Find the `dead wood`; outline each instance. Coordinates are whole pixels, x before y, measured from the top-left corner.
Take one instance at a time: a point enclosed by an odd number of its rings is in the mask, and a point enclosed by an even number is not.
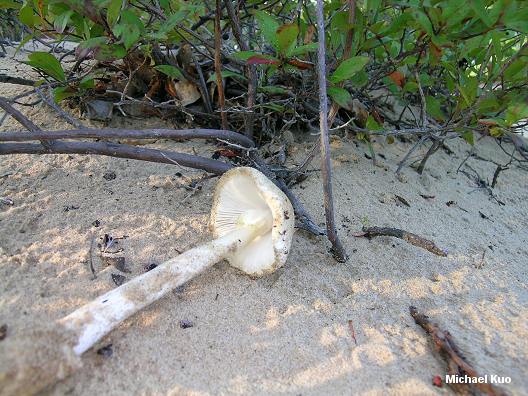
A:
[[[233,143],[245,148],[249,149],[254,147],[254,142],[245,136],[236,132],[226,130],[210,129],[183,129],[179,130],[165,129],[152,129],[140,130],[118,129],[96,129],[84,128],[80,129],[51,131],[44,131],[26,132],[14,131],[2,132],[0,135],[0,141],[25,141],[38,140],[61,139],[83,139],[87,138],[102,139],[132,139],[136,140],[147,139],[165,139],[178,140],[201,139],[219,139]]]
[[[200,169],[216,174],[221,174],[234,167],[233,165],[224,162],[189,154],[134,146],[107,142],[60,142],[56,141],[49,149],[40,144],[22,143],[8,143],[0,144],[0,155],[13,154],[89,154],[131,159],[161,163],[174,164],[175,162],[181,166]]]
[[[439,256],[446,257],[447,255],[446,251],[441,249],[432,241],[412,233],[400,229],[387,227],[363,227],[362,232],[353,234],[356,237],[365,237],[370,238],[378,236],[389,236],[401,239],[415,246],[428,250],[430,252]]]
[[[466,376],[475,378],[482,377],[477,372],[466,360],[459,349],[454,342],[449,331],[440,329],[438,325],[431,322],[429,318],[425,314],[419,313],[414,306],[409,306],[410,313],[416,323],[424,329],[431,337],[436,350],[447,363],[447,371],[448,375]],[[502,396],[508,394],[489,383],[476,383],[474,384],[450,384],[456,392],[464,394],[468,393],[473,395],[477,395],[482,393],[492,396]]]
[[[332,245],[332,253],[335,259],[340,262],[344,262],[348,259],[347,254],[338,236],[335,221],[332,182],[332,173],[330,155],[329,136],[328,113],[328,101],[326,89],[326,57],[325,36],[323,8],[323,0],[318,0],[316,9],[319,41],[318,50],[318,69],[319,99],[320,135],[321,163],[324,197],[325,217],[326,221],[327,237]]]

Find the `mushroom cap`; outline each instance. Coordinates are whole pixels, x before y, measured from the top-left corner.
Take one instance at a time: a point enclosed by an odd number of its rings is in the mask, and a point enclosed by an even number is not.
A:
[[[259,236],[249,243],[226,256],[231,265],[252,276],[259,276],[270,273],[281,267],[286,262],[291,244],[294,231],[294,210],[288,198],[277,186],[258,170],[248,167],[237,167],[226,172],[220,179],[215,190],[211,215],[210,226],[215,238],[221,237],[233,231],[242,226],[240,221],[242,217],[256,213],[269,218],[270,229]]]

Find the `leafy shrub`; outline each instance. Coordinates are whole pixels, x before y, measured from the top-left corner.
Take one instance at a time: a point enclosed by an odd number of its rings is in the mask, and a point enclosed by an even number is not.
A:
[[[528,116],[527,84],[528,80],[528,2],[511,0],[472,0],[464,4],[457,0],[356,0],[344,5],[340,0],[325,1],[325,17],[327,21],[327,54],[329,94],[344,118],[354,114],[353,98],[359,99],[368,109],[367,122],[358,126],[369,130],[380,129],[385,122],[406,129],[417,125],[392,116],[371,93],[382,88],[403,107],[424,103],[429,121],[438,128],[457,132],[469,142],[473,143],[473,130],[500,137],[515,130],[516,123]],[[16,10],[19,21],[31,28],[36,36],[78,42],[76,56],[79,62],[97,60],[102,68],[78,69],[75,76],[68,76],[52,53],[33,53],[27,62],[40,72],[45,79],[57,82],[57,99],[87,93],[115,65],[126,65],[119,70],[136,70],[142,65],[152,70],[151,79],[183,80],[196,73],[188,69],[192,61],[176,58],[170,51],[190,45],[193,54],[203,60],[212,60],[214,28],[214,4],[195,0],[124,1],[120,0],[58,1],[52,0],[26,1],[2,0],[0,9]],[[250,49],[242,52],[239,42],[229,35],[233,22],[223,13],[223,78],[232,79],[243,93],[248,88],[248,66],[259,68],[258,92],[267,96],[260,105],[275,114],[279,127],[286,113],[297,123],[295,111],[272,98],[277,95],[316,105],[315,72],[314,64],[317,42],[314,2],[301,3],[288,1],[268,2],[249,0],[237,5],[240,30]],[[216,84],[210,72],[209,84]],[[352,13],[348,7],[356,5]]]

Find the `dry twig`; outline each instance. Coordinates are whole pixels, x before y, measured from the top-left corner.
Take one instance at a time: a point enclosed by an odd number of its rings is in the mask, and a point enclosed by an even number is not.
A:
[[[328,116],[328,111],[326,85],[326,64],[325,29],[323,7],[323,0],[317,0],[317,16],[318,38],[319,43],[318,48],[318,71],[319,93],[320,115],[320,128],[322,175],[324,195],[325,216],[326,220],[327,236],[332,245],[332,252],[335,259],[340,262],[345,262],[347,259],[347,254],[338,236],[335,221],[333,201],[332,180],[332,173],[330,156]]]
[[[419,325],[431,336],[436,349],[448,364],[448,375],[466,376],[475,378],[481,377],[476,371],[466,360],[454,342],[450,333],[439,328],[437,324],[431,322],[427,316],[418,312],[416,308],[411,305],[410,313],[414,320]],[[507,393],[488,383],[476,383],[474,384],[450,384],[456,391],[462,393],[469,392],[470,394],[477,395],[481,393],[492,396],[503,396]]]
[[[362,232],[353,234],[356,237],[365,237],[370,238],[378,236],[389,236],[401,239],[413,245],[427,250],[439,256],[446,257],[447,255],[446,251],[441,249],[432,241],[409,232],[400,229],[385,227],[363,227]]]
[[[214,61],[219,104],[221,117],[222,129],[228,129],[227,115],[224,110],[225,106],[225,98],[224,91],[222,74],[221,51],[222,36],[221,25],[221,12],[222,14],[221,0],[216,0],[215,28],[215,54]]]

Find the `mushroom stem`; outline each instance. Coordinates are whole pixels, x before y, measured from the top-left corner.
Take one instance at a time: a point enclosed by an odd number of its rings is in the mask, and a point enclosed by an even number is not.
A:
[[[87,304],[60,320],[59,323],[75,334],[76,344],[73,349],[76,355],[80,355],[90,348],[123,321],[145,307],[159,299],[170,291],[183,284],[226,257],[226,255],[246,245],[258,236],[268,231],[271,227],[271,221],[267,214],[257,215],[253,213],[248,216],[241,216],[241,223],[239,228],[224,236],[189,250],[173,259],[167,261],[148,272],[110,291]]]

